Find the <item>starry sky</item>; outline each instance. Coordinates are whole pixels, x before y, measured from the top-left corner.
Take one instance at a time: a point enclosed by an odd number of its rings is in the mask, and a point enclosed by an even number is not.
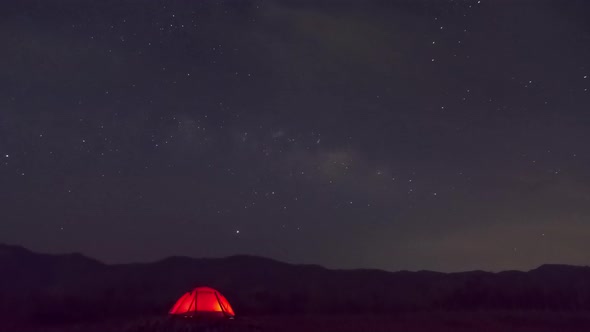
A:
[[[0,6],[0,241],[48,253],[79,252],[110,263],[154,261],[171,255],[219,257],[237,254],[259,255],[294,263],[312,263],[334,268],[426,269],[442,271],[530,269],[544,263],[590,264],[590,29],[587,1],[426,0],[237,0],[175,1],[153,0],[9,0]]]

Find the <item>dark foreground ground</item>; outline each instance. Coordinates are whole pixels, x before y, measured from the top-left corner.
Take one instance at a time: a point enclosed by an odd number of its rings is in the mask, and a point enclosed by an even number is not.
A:
[[[195,321],[174,320],[164,317],[155,317],[116,322],[44,327],[35,326],[23,327],[8,327],[6,331],[84,332],[209,332],[300,331],[335,331],[358,332],[363,331],[388,332],[393,331],[408,332],[421,331],[444,332],[468,331],[487,332],[510,332],[514,331],[525,332],[553,332],[568,331],[577,332],[590,331],[590,312],[579,313],[517,312],[440,312],[436,313],[422,313],[387,315],[355,315],[351,316],[333,315],[302,315],[242,317],[232,320],[203,322]]]

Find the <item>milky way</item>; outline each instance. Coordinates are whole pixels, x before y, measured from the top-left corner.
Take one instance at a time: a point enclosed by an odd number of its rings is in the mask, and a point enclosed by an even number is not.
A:
[[[589,264],[590,260],[590,25],[585,15],[590,9],[584,1],[334,1],[154,1],[51,1],[11,0],[0,4],[0,242],[21,245],[47,253],[80,252],[108,262],[150,261],[173,255],[216,257],[238,254],[260,255],[296,263],[315,263],[337,268],[428,269],[440,271],[526,269],[545,263]]]

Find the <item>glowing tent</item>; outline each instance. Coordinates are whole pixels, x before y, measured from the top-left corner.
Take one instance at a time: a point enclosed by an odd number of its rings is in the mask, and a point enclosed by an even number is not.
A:
[[[207,287],[198,287],[184,294],[175,304],[169,312],[172,315],[186,317],[197,317],[201,316],[233,318],[235,316],[234,311],[225,297],[215,289]]]

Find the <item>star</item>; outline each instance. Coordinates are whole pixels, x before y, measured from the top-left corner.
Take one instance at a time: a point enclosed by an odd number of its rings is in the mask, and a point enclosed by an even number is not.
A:
[[[156,10],[128,11],[124,5],[100,6],[98,1],[43,4],[27,1],[10,10],[15,19],[6,20],[0,43],[20,46],[4,49],[0,72],[9,74],[1,105],[0,142],[0,210],[7,223],[0,223],[0,243],[26,244],[45,252],[80,251],[106,262],[141,262],[177,254],[182,247],[186,256],[262,253],[280,261],[311,262],[336,268],[433,269],[450,272],[474,268],[493,271],[508,269],[530,270],[543,263],[586,264],[583,255],[590,247],[579,234],[590,233],[590,226],[578,221],[589,216],[585,196],[590,157],[585,154],[590,135],[584,120],[590,107],[589,54],[583,0],[555,8],[528,1],[522,9],[506,3],[505,12],[527,11],[516,20],[506,20],[499,11],[478,0],[425,2],[419,6],[403,1],[337,4],[329,0],[316,0],[297,7],[288,1],[272,1],[272,6],[242,5],[232,1],[161,3]],[[523,253],[551,231],[560,233],[548,250],[533,250],[520,260],[495,249],[502,240]],[[30,232],[30,228],[60,231],[76,240],[62,241]],[[396,16],[404,28],[380,18]],[[488,22],[501,22],[503,29],[491,29]],[[456,251],[477,242],[477,250]],[[157,246],[148,242],[163,233]],[[75,227],[69,227],[69,220],[83,220]],[[141,220],[141,237],[134,233]],[[43,54],[47,61],[34,63]],[[337,10],[337,19],[328,13]],[[517,40],[509,32],[518,31]]]

